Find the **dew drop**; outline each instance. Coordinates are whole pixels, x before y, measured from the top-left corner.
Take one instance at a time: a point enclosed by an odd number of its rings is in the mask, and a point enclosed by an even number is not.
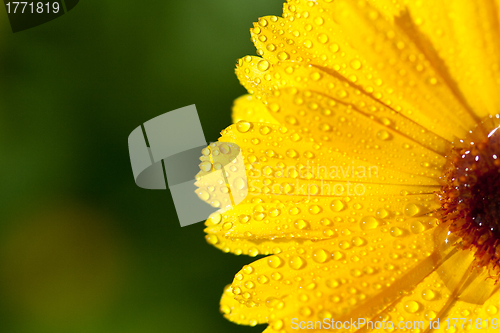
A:
[[[249,252],[249,256],[251,257],[254,257],[258,255],[259,254],[259,250],[257,248],[253,247],[254,248],[250,248],[248,254]]]
[[[379,218],[383,219],[389,216],[389,212],[387,210],[383,208],[379,208],[376,212],[376,216]]]
[[[306,229],[308,226],[308,225],[307,221],[306,221],[302,219],[295,221],[294,225],[295,227],[296,228],[300,230]]]
[[[198,197],[202,200],[204,201],[208,201],[210,199],[210,195],[207,191],[201,190],[197,192]]]
[[[273,329],[278,331],[282,329],[284,325],[283,321],[280,319],[278,320],[273,323],[272,324]]]
[[[324,226],[329,226],[333,224],[333,223],[330,219],[326,218],[322,218],[320,221],[320,223]]]
[[[299,154],[296,150],[292,149],[288,149],[286,153],[288,157],[293,158],[297,158]]]
[[[325,34],[323,33],[319,35],[318,36],[318,41],[323,44],[325,44],[329,41],[329,37]]]
[[[289,124],[292,125],[296,125],[298,124],[298,120],[293,116],[288,115],[288,116],[285,117],[285,121]]]
[[[216,225],[222,221],[222,215],[218,213],[212,213],[207,220],[207,223],[211,225]]]
[[[243,121],[239,121],[236,126],[239,132],[244,133],[248,132],[251,129],[252,125],[251,123]]]
[[[424,313],[424,315],[425,319],[430,320],[434,320],[437,316],[436,312],[432,311],[433,310],[429,310]]]
[[[338,280],[334,279],[327,279],[325,283],[328,288],[334,289],[339,287],[340,286],[340,282]]]
[[[342,259],[344,258],[344,254],[343,253],[339,251],[336,251],[332,253],[332,255],[333,259],[337,261]]]
[[[276,46],[275,45],[271,43],[272,44],[268,44],[266,47],[267,50],[271,52],[274,52],[276,50]]]
[[[424,225],[419,221],[413,221],[411,225],[411,229],[412,233],[417,234],[418,234],[424,231],[425,229]]]
[[[309,158],[307,159],[311,159],[315,157],[314,153],[310,152],[311,151],[307,151],[304,153],[304,157]]]
[[[345,207],[344,203],[340,200],[333,200],[331,204],[331,208],[334,212],[338,212],[342,211]]]
[[[364,239],[363,239],[360,237],[354,237],[352,240],[353,245],[359,247],[364,245],[365,243]]]
[[[329,124],[325,123],[324,123],[319,126],[319,129],[324,132],[331,132],[332,130],[332,128]]]
[[[347,249],[351,247],[350,243],[346,240],[342,240],[341,242],[340,240],[339,246],[340,248],[345,250],[346,249]]]
[[[288,59],[289,59],[289,55],[288,53],[284,51],[280,51],[277,56],[279,60],[284,61]]]
[[[245,188],[246,186],[246,181],[241,177],[237,177],[233,182],[234,187],[237,189],[241,190]]]
[[[248,265],[247,265],[243,267],[243,272],[247,274],[252,274],[254,272],[254,268],[252,266]]]
[[[318,205],[312,205],[309,209],[310,214],[315,215],[319,214],[322,210]]]
[[[319,248],[317,249],[315,249],[312,253],[312,257],[315,262],[319,263],[323,263],[327,261],[329,259],[330,255],[326,250]]]
[[[310,76],[313,81],[319,81],[322,77],[322,75],[318,72],[312,72]]]
[[[369,230],[374,229],[378,226],[378,222],[377,219],[371,216],[365,216],[367,217],[363,217],[360,222],[360,228],[363,230]]]
[[[206,236],[206,240],[209,241],[207,242],[213,245],[217,244],[218,242],[219,241],[217,236],[213,234],[211,234]]]
[[[328,237],[331,237],[336,234],[335,233],[332,229],[327,228],[329,229],[325,229],[323,232],[324,235]]]
[[[498,311],[497,307],[493,305],[490,305],[486,310],[486,312],[489,314],[487,315],[493,316],[491,315],[496,315]]]
[[[267,260],[268,265],[272,268],[277,268],[283,265],[283,261],[280,257],[276,256],[270,256]]]
[[[391,120],[385,117],[383,117],[379,119],[382,124],[386,126],[390,126],[391,124]]]
[[[435,299],[436,295],[434,291],[430,289],[424,289],[422,292],[422,298],[427,301],[431,301],[431,300]]]
[[[280,209],[276,208],[274,209],[272,209],[269,213],[270,216],[275,217],[279,216],[281,212]]]
[[[231,309],[230,307],[226,305],[222,305],[220,308],[221,313],[225,314],[229,314],[231,313]]]
[[[205,161],[199,164],[200,170],[207,172],[211,171],[212,170],[212,166],[211,162],[207,161]]]
[[[270,67],[270,63],[266,60],[263,60],[259,61],[259,62],[257,66],[260,71],[267,71]]]
[[[260,133],[264,135],[266,135],[270,133],[272,131],[270,127],[266,126],[264,126],[260,128]]]
[[[312,313],[312,310],[308,307],[302,307],[300,310],[300,314],[305,317],[309,317]]]
[[[388,131],[384,130],[381,130],[377,132],[377,138],[381,140],[386,141],[391,139],[391,135]]]
[[[269,278],[268,277],[264,275],[260,275],[257,279],[258,282],[262,284],[265,284],[269,282]]]
[[[249,222],[250,218],[250,216],[248,215],[240,215],[238,218],[240,223],[245,224]]]
[[[289,266],[293,269],[298,270],[302,269],[305,265],[306,263],[304,259],[303,259],[299,256],[292,256],[289,260]]]
[[[299,134],[295,133],[290,136],[290,137],[292,141],[297,142],[301,140],[302,138]]]
[[[409,313],[414,313],[418,311],[419,309],[419,304],[417,302],[413,301],[410,301],[405,304],[405,311],[407,311]]]
[[[352,60],[350,64],[353,69],[358,70],[362,67],[362,65],[360,61],[356,59],[354,60]]]
[[[404,211],[406,215],[411,217],[418,216],[421,212],[421,208],[417,205],[413,203],[411,203],[406,205]]]
[[[392,227],[390,230],[390,232],[391,236],[396,237],[402,236],[403,232],[399,227]]]

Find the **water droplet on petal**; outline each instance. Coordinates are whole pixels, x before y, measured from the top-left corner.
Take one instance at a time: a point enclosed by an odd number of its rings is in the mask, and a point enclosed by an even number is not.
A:
[[[388,215],[389,217],[389,213],[386,209],[382,208],[379,208],[376,212],[376,216],[379,218],[383,219],[387,217]]]
[[[436,312],[432,311],[433,310],[430,310],[426,311],[424,315],[425,319],[430,320],[434,320],[437,316]]]
[[[323,263],[327,261],[330,258],[330,254],[325,250],[320,248],[313,250],[312,256],[313,260],[318,263]]]
[[[282,51],[277,54],[279,55],[277,55],[279,60],[283,61],[289,59],[289,54],[287,52],[283,51]]]
[[[292,256],[289,260],[289,264],[292,269],[299,270],[305,267],[306,261],[299,256]]]
[[[365,216],[367,217],[363,217],[360,222],[360,228],[363,230],[369,230],[374,229],[378,226],[378,222],[377,219],[371,216]]]
[[[381,130],[377,132],[377,138],[384,141],[390,140],[392,136],[391,135],[388,131],[384,130]]]
[[[233,184],[235,188],[241,190],[245,188],[246,186],[246,181],[241,177],[239,177],[234,180]]]
[[[340,200],[333,200],[331,204],[331,209],[336,212],[338,212],[342,211],[345,207],[344,203]]]
[[[248,265],[247,265],[243,267],[243,272],[247,274],[252,274],[254,272],[254,268],[252,266]]]
[[[283,261],[280,257],[276,256],[271,256],[267,259],[268,265],[272,268],[277,268],[283,265]]]
[[[390,230],[390,232],[391,236],[396,237],[402,236],[403,232],[399,227],[392,227]]]
[[[309,209],[309,212],[314,215],[315,215],[319,214],[322,210],[320,206],[316,205],[312,205]]]
[[[206,238],[208,242],[209,243],[214,245],[218,243],[218,241],[219,241],[217,236],[213,234],[209,234],[211,235],[207,235]]]
[[[416,204],[412,203],[405,205],[405,214],[412,217],[417,216],[421,213],[422,209]]]
[[[264,135],[270,134],[269,133],[273,130],[271,128],[267,126],[264,126],[260,128],[260,133]]]
[[[200,191],[197,191],[197,194],[200,199],[204,201],[208,201],[210,198],[210,194],[206,191],[202,190],[198,190]]]
[[[352,60],[350,64],[353,69],[358,70],[362,67],[362,63],[359,60],[355,59],[356,60]]]
[[[422,298],[427,301],[431,301],[431,300],[435,299],[436,295],[434,291],[430,289],[424,289],[422,292]]]
[[[492,305],[491,305],[487,307],[486,312],[489,314],[487,315],[493,316],[491,315],[496,315],[498,311],[498,308],[496,306]]]
[[[212,166],[211,162],[207,161],[205,161],[199,164],[200,170],[207,172],[211,171],[212,170]]]
[[[418,311],[419,309],[419,304],[417,302],[413,301],[410,301],[405,304],[405,310],[409,313],[414,313]]]
[[[237,123],[236,126],[239,132],[244,133],[248,132],[252,127],[252,124],[248,122],[242,121],[241,121]]]
[[[323,44],[325,44],[329,41],[329,37],[325,34],[323,33],[319,35],[318,36],[318,41]]]
[[[294,225],[297,229],[302,230],[307,228],[308,226],[308,225],[307,221],[301,219],[296,221],[295,221]]]
[[[425,226],[419,221],[413,221],[411,225],[411,229],[412,233],[417,234],[422,232],[425,231]]]

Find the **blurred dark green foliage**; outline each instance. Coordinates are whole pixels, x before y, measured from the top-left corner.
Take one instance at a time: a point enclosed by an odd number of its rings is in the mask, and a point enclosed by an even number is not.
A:
[[[170,196],[166,191],[149,191],[135,187],[128,157],[127,138],[132,130],[145,121],[163,113],[190,104],[196,104],[207,140],[215,142],[220,131],[230,124],[230,110],[233,99],[245,93],[234,75],[234,64],[237,58],[256,52],[250,41],[249,27],[261,16],[281,13],[282,2],[273,0],[132,1],[84,0],[69,13],[44,25],[15,34],[10,31],[6,13],[1,13],[0,36],[0,331],[9,333],[108,332],[136,333],[163,332],[261,332],[263,328],[240,327],[226,321],[218,312],[218,302],[223,288],[240,268],[254,259],[223,253],[205,243],[202,223],[183,228],[179,226]]]

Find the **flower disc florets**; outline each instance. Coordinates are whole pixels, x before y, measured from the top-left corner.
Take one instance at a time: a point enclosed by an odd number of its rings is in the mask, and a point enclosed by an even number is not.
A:
[[[469,136],[466,140],[460,140],[456,146],[450,149],[448,156],[448,162],[442,177],[443,183],[442,190],[438,195],[441,203],[442,222],[451,224],[448,230],[461,238],[459,246],[464,249],[475,250],[476,268],[486,267],[495,278],[500,278],[500,138],[499,121],[500,115],[489,118],[480,124]]]

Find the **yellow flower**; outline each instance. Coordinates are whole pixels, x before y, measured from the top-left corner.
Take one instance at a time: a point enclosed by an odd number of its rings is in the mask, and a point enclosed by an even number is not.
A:
[[[389,331],[403,327],[412,332],[458,332],[466,328],[482,332],[497,331],[500,306],[499,278],[500,270],[500,175],[500,139],[496,129],[500,124],[500,1],[496,0],[289,0],[281,17],[272,16],[261,18],[250,31],[259,57],[248,56],[239,60],[235,73],[250,94],[236,100],[233,113],[234,124],[223,131],[220,141],[238,144],[244,157],[249,192],[244,201],[221,214],[212,215],[206,223],[207,240],[223,251],[253,256],[268,255],[244,267],[224,291],[220,309],[229,320],[244,325],[269,324],[265,332],[295,332],[299,329],[327,330],[336,325],[337,331],[356,331],[362,327],[368,331]]]

